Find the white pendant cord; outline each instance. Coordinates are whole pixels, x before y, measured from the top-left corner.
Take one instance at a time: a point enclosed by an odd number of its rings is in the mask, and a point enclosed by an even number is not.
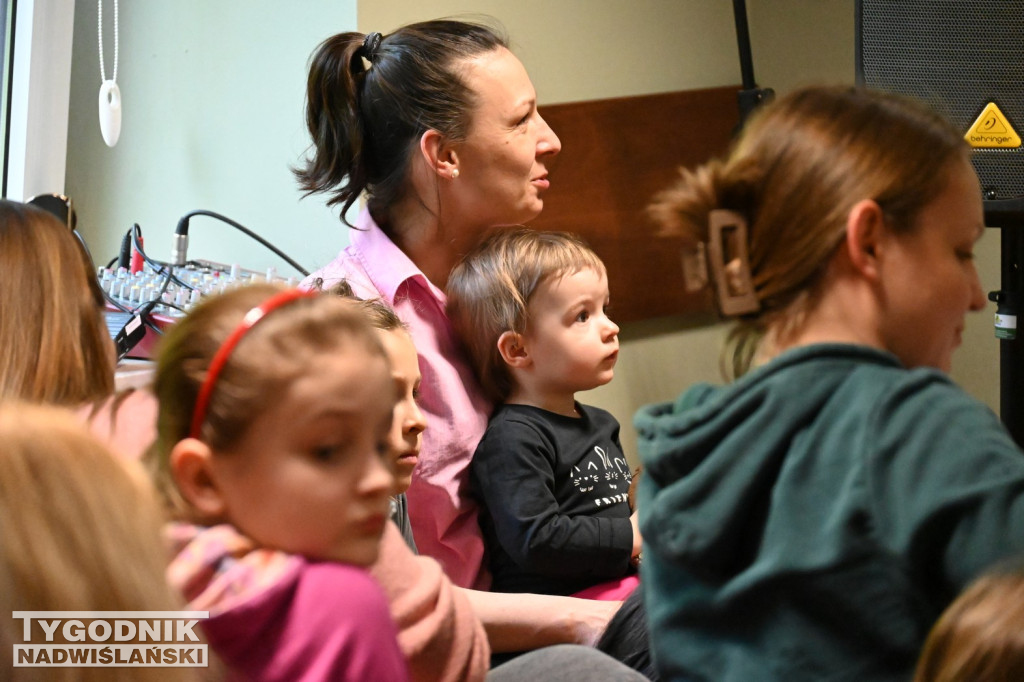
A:
[[[101,73],[101,80],[106,81],[104,61],[103,30],[103,5],[102,0],[98,0],[98,37],[99,57]],[[118,6],[118,0],[114,0],[114,55],[112,81],[116,82],[117,78],[119,55],[119,29]]]
[[[114,0],[114,53],[112,78],[107,81],[104,60],[102,8],[102,0],[98,0],[98,35],[99,57],[102,83],[99,94],[99,116],[101,133],[105,142],[109,147],[113,147],[118,141],[121,125],[121,99],[119,87],[116,82],[118,69],[119,55],[119,33],[118,0]]]

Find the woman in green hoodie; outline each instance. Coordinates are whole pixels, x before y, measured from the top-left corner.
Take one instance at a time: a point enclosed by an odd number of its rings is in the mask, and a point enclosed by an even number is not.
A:
[[[721,313],[736,320],[728,349],[734,380],[726,386],[696,385],[673,402],[644,408],[636,416],[645,475],[640,484],[640,521],[645,542],[643,583],[654,656],[663,680],[908,680],[930,626],[961,589],[993,562],[1024,550],[1024,456],[993,413],[953,384],[946,374],[968,313],[986,304],[971,256],[984,228],[981,190],[960,131],[917,102],[862,89],[817,87],[797,91],[763,108],[750,122],[728,157],[688,173],[655,200],[651,212],[666,228],[690,238],[688,282],[707,282]]]

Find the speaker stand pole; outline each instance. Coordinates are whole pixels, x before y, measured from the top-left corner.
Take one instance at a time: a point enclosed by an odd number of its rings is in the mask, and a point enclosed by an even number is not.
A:
[[[1014,440],[1024,448],[1024,397],[1020,394],[1024,385],[1024,337],[1018,327],[1018,320],[1024,306],[1024,202],[1018,200],[990,201],[986,196],[985,207],[986,225],[1001,228],[1001,290],[989,294],[989,299],[997,303],[995,322],[995,336],[1000,339],[1000,416]]]
[[[742,88],[738,95],[738,102],[740,114],[739,126],[737,130],[743,126],[747,118],[758,106],[769,101],[774,98],[774,91],[770,88],[759,88],[754,77],[753,61],[750,41],[745,0],[733,0],[734,19],[736,30],[742,81]]]
[[[1011,435],[1018,444],[1024,447],[1024,402],[1021,398],[1020,391],[1024,384],[1024,342],[1016,325],[1021,311],[1021,304],[1024,300],[1024,283],[1022,279],[1022,264],[1024,260],[1024,225],[1002,226],[1001,233],[1001,290],[989,296],[998,303],[997,313],[996,334],[1000,339],[1000,408],[1001,418]]]

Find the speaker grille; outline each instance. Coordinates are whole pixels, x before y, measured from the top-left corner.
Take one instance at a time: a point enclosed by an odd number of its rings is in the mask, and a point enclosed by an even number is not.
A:
[[[988,102],[994,101],[1020,136],[1024,137],[1024,0],[861,0],[858,4],[858,80],[867,86],[912,96],[928,101],[966,133]],[[971,157],[983,188],[993,193],[987,199],[1010,199],[1024,197],[1024,149],[976,149]]]

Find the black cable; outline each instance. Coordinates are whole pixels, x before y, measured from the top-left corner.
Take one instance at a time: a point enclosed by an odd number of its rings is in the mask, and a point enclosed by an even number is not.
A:
[[[106,301],[122,312],[139,317],[141,322],[149,329],[159,335],[163,335],[163,330],[151,320],[150,315],[154,307],[159,304],[168,305],[161,300],[172,279],[190,289],[194,288],[180,281],[173,273],[173,268],[168,265],[152,259],[146,255],[139,240],[141,236],[141,229],[137,223],[125,234],[125,239],[130,238],[130,243],[145,261],[157,270],[157,274],[165,274],[162,286],[154,299],[133,307],[127,307],[107,292],[103,291],[104,297]],[[123,359],[136,343],[119,348],[119,360]],[[122,240],[121,258],[124,253],[124,240]]]
[[[87,257],[93,272],[96,272],[95,262],[88,246],[84,238],[77,229],[73,229],[72,234],[76,237],[83,249]]]
[[[176,231],[177,236],[187,236],[189,219],[195,216],[205,216],[215,218],[241,231],[270,250],[281,258],[304,276],[309,276],[309,272],[278,248],[251,230],[231,219],[212,211],[199,209],[185,214],[179,221]]]
[[[131,230],[132,240],[132,245],[146,263],[156,270],[156,275],[164,274],[172,279],[176,284],[189,290],[195,290],[196,288],[177,277],[173,271],[173,265],[165,262],[155,260],[147,255],[144,250],[140,241],[141,233],[141,229],[136,222]]]
[[[108,270],[116,261],[122,267],[130,267],[130,253],[132,246],[143,260],[155,270],[157,275],[164,275],[162,286],[155,298],[134,308],[127,307],[106,291],[103,292],[105,300],[119,310],[137,317],[146,327],[161,335],[164,331],[152,322],[150,315],[156,304],[186,312],[183,308],[175,304],[162,301],[163,297],[172,281],[185,289],[194,291],[196,288],[177,277],[174,272],[174,264],[158,261],[148,256],[141,245],[141,229],[136,222],[127,232],[122,239],[119,256],[111,260],[107,265]],[[176,229],[175,258],[184,259],[189,219],[199,215],[216,218],[234,227],[275,253],[304,276],[308,276],[309,272],[275,246],[249,229],[233,220],[215,212],[206,210],[196,210],[188,213],[180,219]],[[131,332],[127,331],[132,320],[122,329],[115,342],[118,346],[120,361],[142,337],[137,334],[137,327]],[[80,240],[85,245],[81,235],[77,235]]]
[[[131,240],[132,232],[130,228],[122,238],[118,258],[118,266],[126,268],[130,267],[131,246]]]
[[[128,308],[106,291],[102,291],[104,299],[111,305],[121,312],[133,315],[137,314],[138,308]],[[142,320],[146,327],[152,330],[159,335],[163,335],[163,330],[161,329],[146,316]],[[119,353],[118,361],[125,356]]]
[[[189,311],[183,307],[176,304],[164,301],[160,305],[177,310],[183,313],[187,313]]]
[[[104,299],[121,312],[127,313],[133,315],[139,313],[140,307],[133,308],[127,307],[107,292],[103,290]],[[163,335],[163,330],[148,318],[144,318],[143,323],[150,329],[159,335]],[[157,303],[160,301],[150,302]]]

